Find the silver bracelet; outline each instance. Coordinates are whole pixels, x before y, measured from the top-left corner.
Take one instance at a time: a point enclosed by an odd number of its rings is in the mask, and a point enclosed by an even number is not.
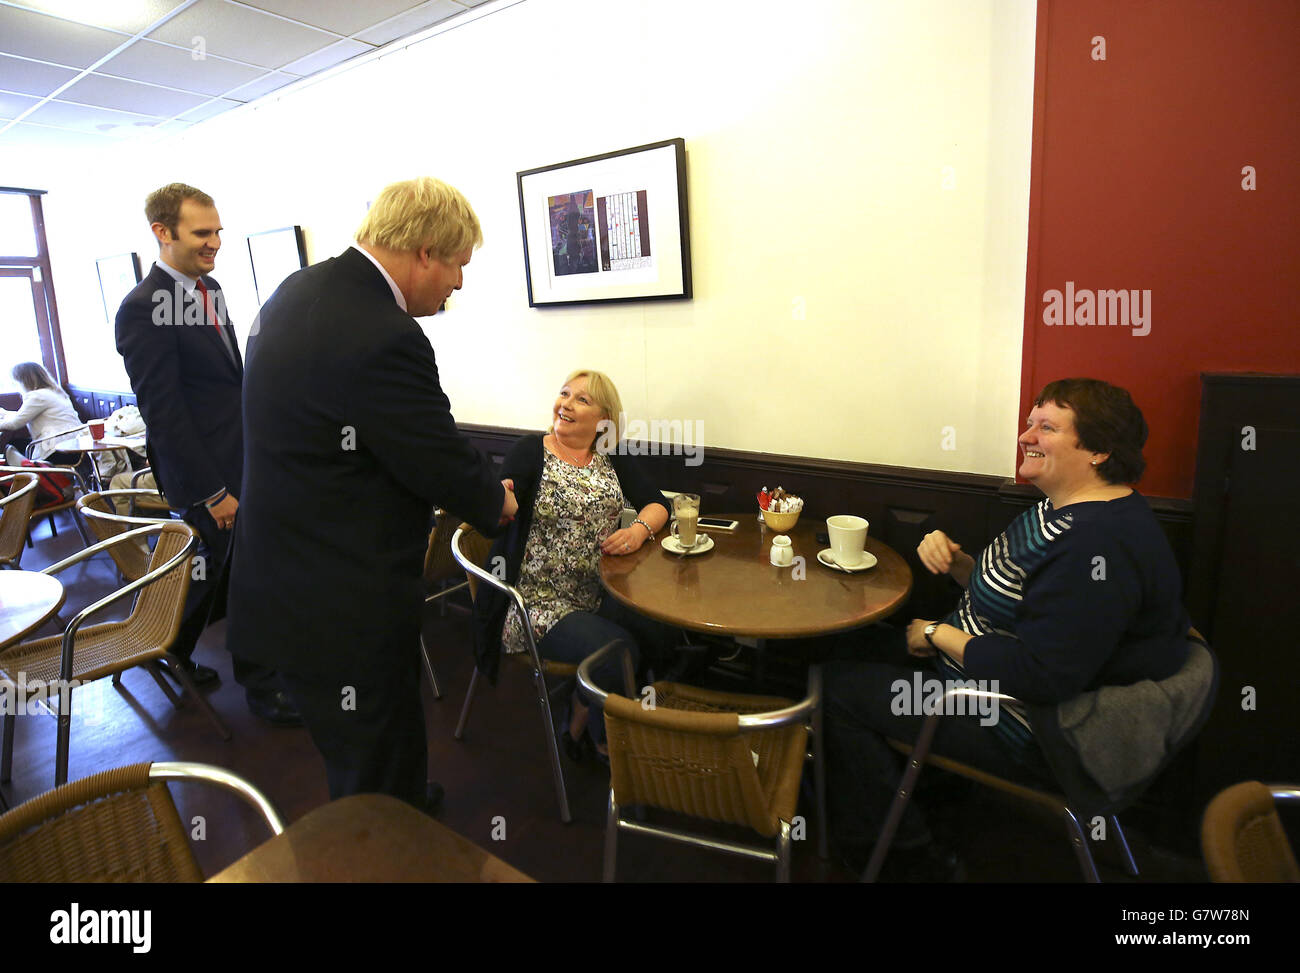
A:
[[[648,539],[654,539],[655,535],[655,531],[650,528],[648,524],[639,518],[636,518],[632,523],[641,525],[647,530],[649,535]]]

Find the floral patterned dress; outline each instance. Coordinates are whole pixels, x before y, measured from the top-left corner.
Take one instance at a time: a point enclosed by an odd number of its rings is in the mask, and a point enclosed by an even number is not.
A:
[[[586,467],[574,467],[547,451],[517,585],[527,604],[536,639],[540,641],[559,620],[573,611],[595,612],[599,608],[602,592],[599,575],[602,542],[619,527],[621,513],[625,503],[620,483],[607,456],[597,453]],[[527,642],[516,605],[511,604],[504,627],[502,640],[506,653],[527,652]]]

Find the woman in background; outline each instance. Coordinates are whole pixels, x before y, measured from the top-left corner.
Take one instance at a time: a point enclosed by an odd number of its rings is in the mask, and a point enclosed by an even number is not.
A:
[[[59,433],[79,428],[83,423],[75,411],[70,399],[41,364],[34,362],[22,362],[13,367],[11,374],[23,397],[21,408],[14,413],[0,409],[0,430],[13,431],[27,426],[33,441],[41,440]],[[47,440],[34,446],[33,459],[49,461],[54,465],[76,466],[83,458],[83,454],[58,452],[53,447],[57,440]]]

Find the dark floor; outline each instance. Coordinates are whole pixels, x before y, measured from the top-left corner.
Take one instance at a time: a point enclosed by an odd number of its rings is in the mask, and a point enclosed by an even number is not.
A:
[[[608,775],[596,765],[565,765],[574,822],[561,824],[530,680],[523,671],[505,665],[499,687],[481,689],[463,743],[452,736],[472,667],[467,615],[454,609],[442,618],[433,608],[424,627],[445,695],[436,702],[425,685],[431,776],[445,785],[447,796],[440,820],[540,881],[583,882],[600,880]],[[196,706],[174,709],[146,671],[131,670],[116,690],[105,680],[77,692],[86,702],[75,703],[69,775],[72,780],[110,767],[145,760],[193,760],[225,766],[256,783],[290,822],[328,800],[323,765],[304,729],[275,729],[249,714],[224,649],[224,622],[206,632],[194,658],[219,670],[223,680],[208,697],[235,734],[225,743]],[[942,805],[931,810],[931,824],[962,854],[970,882],[1079,882],[1079,871],[1061,825],[1052,815],[981,788],[951,787]],[[771,866],[634,835],[620,839],[618,878],[636,882],[769,881]],[[171,787],[206,875],[230,863],[267,836],[260,822],[237,799],[196,783]],[[55,720],[38,715],[18,719],[13,778],[2,790],[12,806],[53,785]],[[1154,845],[1130,819],[1125,825],[1145,882],[1204,882],[1200,861]],[[117,587],[115,570],[106,554],[61,574],[69,593],[63,618]],[[36,547],[24,556],[23,568],[38,569],[80,550],[81,541],[65,513],[54,538],[44,521],[35,529]],[[853,880],[840,866],[819,860],[812,838],[795,844],[793,878],[801,882],[839,882]],[[1132,881],[1104,851],[1099,863],[1104,881]],[[494,827],[504,822],[505,840],[493,840]],[[53,624],[39,634],[55,634]]]

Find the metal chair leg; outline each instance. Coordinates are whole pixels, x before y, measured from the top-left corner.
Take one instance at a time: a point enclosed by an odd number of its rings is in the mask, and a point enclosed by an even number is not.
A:
[[[470,682],[454,736],[455,740],[462,740],[479,678],[479,671],[476,665],[472,673]]]
[[[1073,812],[1069,807],[1064,807],[1064,813],[1066,828],[1086,883],[1099,884],[1100,880],[1090,849],[1087,836]]]
[[[546,737],[548,752],[550,757],[560,810],[560,816],[563,823],[567,824],[572,822],[554,724],[544,674],[538,670],[534,673]]]
[[[861,881],[874,883],[879,875],[897,829],[915,788],[938,725],[939,714],[928,716],[911,754],[908,759],[908,764]]]
[[[0,782],[8,783],[11,778],[13,748],[16,716],[12,713],[3,716],[3,742],[0,747]]]
[[[784,884],[788,884],[790,880],[790,862],[791,850],[790,823],[783,820],[780,823],[780,832],[777,838],[777,857],[776,882]]]
[[[1109,818],[1112,828],[1112,832],[1118,842],[1126,870],[1130,876],[1135,877],[1139,876],[1139,870],[1117,816],[1113,815]]]
[[[619,809],[615,799],[612,787],[608,799],[602,882],[611,884],[615,880],[618,832],[619,828]]]
[[[422,659],[426,674],[429,678],[435,699],[442,700],[442,694],[437,676],[436,671],[431,661],[425,641],[422,632],[420,638],[420,644]]]
[[[59,692],[54,696],[57,719],[55,787],[67,783],[70,743],[72,686],[64,684],[59,687]]]
[[[812,713],[812,728],[815,794],[818,818],[818,856],[823,860],[829,860],[828,825],[826,798],[825,759],[825,748],[822,707],[818,706]]]
[[[156,662],[148,662],[143,666],[148,671],[164,694],[177,710],[182,708],[182,702],[180,698],[166,681],[163,676],[159,666]],[[177,669],[172,668],[173,676]]]
[[[214,725],[223,740],[228,741],[232,739],[232,734],[208,701],[196,688],[189,676],[179,664],[177,659],[168,652],[164,657],[168,661],[170,671],[174,673],[183,687],[184,693],[197,702],[200,708]]]

